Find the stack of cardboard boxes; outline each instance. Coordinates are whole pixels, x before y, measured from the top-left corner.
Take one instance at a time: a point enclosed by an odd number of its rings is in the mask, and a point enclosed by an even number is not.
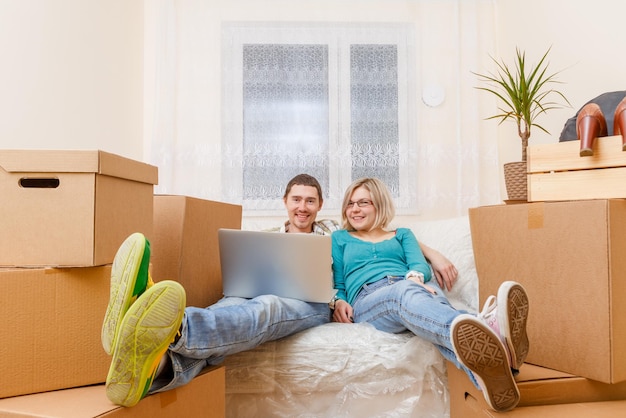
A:
[[[153,252],[153,276],[155,280],[174,279],[193,289],[205,286],[213,293],[191,292],[188,300],[204,307],[219,298],[219,259],[216,241],[218,227],[241,228],[241,207],[179,196],[173,197],[154,196],[153,192],[158,176],[157,167],[100,151],[0,150],[0,291],[3,296],[0,306],[0,333],[4,340],[0,347],[0,417],[118,417],[224,416],[224,370],[220,367],[209,369],[186,386],[167,392],[147,397],[130,410],[113,405],[106,397],[104,385],[110,361],[101,346],[100,331],[109,296],[111,264],[119,246],[132,232],[141,232],[151,241]]]
[[[528,292],[530,307],[527,329],[531,345],[530,353],[517,378],[522,400],[515,410],[500,414],[489,410],[481,395],[463,374],[453,367],[448,367],[452,417],[492,416],[609,417],[626,416],[626,247],[626,200],[612,197],[616,190],[609,188],[606,195],[589,195],[601,189],[592,179],[603,179],[602,168],[593,166],[600,161],[626,159],[619,147],[609,150],[616,158],[608,158],[599,144],[595,156],[581,162],[567,155],[577,152],[578,141],[560,144],[568,159],[578,164],[578,168],[554,162],[558,155],[550,145],[550,158],[541,158],[542,151],[529,146],[529,168],[534,160],[552,160],[551,167],[568,167],[563,173],[548,172],[538,184],[554,186],[554,193],[542,194],[529,190],[529,195],[541,196],[541,201],[472,208],[469,213],[476,268],[479,279],[479,300],[482,304],[490,294],[495,294],[502,281],[513,280],[520,282]],[[571,168],[573,183],[583,176],[591,176],[577,185],[581,194],[574,194],[575,187],[569,185]],[[600,138],[595,142],[610,146],[615,138]]]

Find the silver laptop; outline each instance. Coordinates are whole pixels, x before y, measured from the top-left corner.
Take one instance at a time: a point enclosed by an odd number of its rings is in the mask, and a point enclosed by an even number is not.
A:
[[[219,247],[224,295],[249,298],[269,294],[311,302],[328,303],[336,292],[333,288],[331,246],[331,238],[327,236],[309,234],[250,231],[227,229],[218,229]]]

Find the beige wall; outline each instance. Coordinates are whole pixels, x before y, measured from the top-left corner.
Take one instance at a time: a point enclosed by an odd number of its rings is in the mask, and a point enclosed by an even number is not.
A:
[[[623,19],[626,14],[626,3],[609,0],[596,0],[592,2],[581,0],[497,0],[498,50],[502,57],[513,57],[516,45],[526,50],[528,58],[533,57],[539,58],[548,47],[552,46],[550,65],[554,71],[563,70],[560,77],[565,84],[560,87],[572,104],[573,108],[554,111],[537,121],[552,134],[547,135],[539,130],[532,131],[530,144],[556,142],[566,120],[574,114],[588,100],[606,91],[626,90],[626,36]],[[501,162],[518,161],[521,149],[514,127],[509,124],[502,124],[499,131]]]
[[[83,149],[102,149],[136,159],[143,159],[143,0],[0,0],[0,148]]]
[[[144,0],[0,0],[0,140],[0,148],[49,148],[104,149],[133,158],[144,159],[143,70],[144,41],[143,36]],[[497,54],[503,57],[512,57],[516,45],[526,49],[529,57],[536,57],[552,45],[551,65],[554,70],[564,69],[562,77],[565,84],[562,89],[575,108],[552,112],[540,121],[552,134],[534,131],[531,143],[556,141],[564,123],[586,100],[605,91],[626,89],[623,77],[626,72],[626,54],[620,53],[626,46],[626,36],[620,30],[626,10],[626,3],[609,0],[597,0],[591,3],[581,0],[494,0],[497,7]],[[504,124],[499,128],[500,160],[505,162],[519,159],[519,144],[512,125]],[[398,13],[371,10],[372,2],[362,1],[364,6],[353,12],[356,19],[373,19],[381,16],[392,21]],[[314,7],[308,2],[302,2],[302,18],[312,19],[330,3],[323,1]],[[219,9],[223,19],[231,19],[236,10],[225,1]],[[214,115],[208,119],[219,130],[219,103],[213,103]],[[266,8],[256,19],[274,17],[280,8]],[[415,10],[399,2],[390,2],[405,8],[402,14],[410,17]],[[148,118],[146,131],[152,125]],[[219,33],[217,24],[213,33]]]

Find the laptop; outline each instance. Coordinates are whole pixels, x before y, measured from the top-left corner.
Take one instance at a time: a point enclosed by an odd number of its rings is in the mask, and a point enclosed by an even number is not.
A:
[[[218,229],[219,248],[224,296],[251,298],[266,294],[272,294],[282,297],[298,299],[307,302],[328,303],[337,292],[333,288],[332,270],[331,237],[311,234],[251,231],[228,229]]]

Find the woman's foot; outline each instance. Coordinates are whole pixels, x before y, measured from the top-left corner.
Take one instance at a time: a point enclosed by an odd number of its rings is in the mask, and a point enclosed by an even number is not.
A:
[[[525,361],[529,351],[529,342],[526,330],[527,321],[529,309],[529,301],[526,292],[521,284],[513,281],[506,281],[499,286],[497,297],[491,295],[487,300],[482,311],[478,316],[488,324],[501,338],[507,349],[512,368],[517,371]]]
[[[498,334],[483,320],[475,316],[467,314],[461,314],[453,322],[451,328],[452,342],[458,361],[471,371],[482,391],[485,399],[490,408],[496,411],[506,411],[514,408],[520,400],[520,394],[513,376],[508,351]]]

